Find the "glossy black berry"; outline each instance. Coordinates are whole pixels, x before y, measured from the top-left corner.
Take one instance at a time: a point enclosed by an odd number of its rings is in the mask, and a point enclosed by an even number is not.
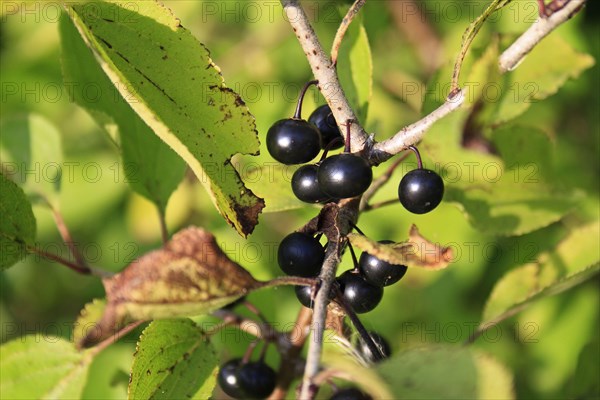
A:
[[[373,285],[382,287],[392,285],[401,279],[405,274],[407,270],[406,266],[399,264],[392,264],[382,260],[364,251],[360,256],[358,265],[361,273],[366,280]],[[378,242],[384,244],[389,244],[394,242],[387,240]]]
[[[294,232],[285,237],[280,244],[278,250],[278,263],[283,272],[290,275],[305,277],[314,277],[319,274],[324,258],[324,249],[317,239],[312,236],[305,233],[298,232]]]
[[[309,164],[310,165],[305,165],[297,169],[293,174],[291,182],[292,191],[299,200],[309,203],[318,203],[323,202],[329,199],[329,196],[324,193],[319,186],[317,174],[318,172],[318,166]]]
[[[419,168],[408,172],[402,179],[399,185],[398,192],[399,199],[402,205],[409,211],[416,214],[422,214],[430,212],[439,205],[443,197],[444,191],[444,184],[442,178],[435,172],[431,170]]]
[[[262,362],[249,362],[249,363],[242,365],[238,372],[239,384],[245,394],[250,398],[266,398],[272,393],[276,385],[276,374],[274,370],[266,364]]]
[[[319,130],[313,125],[302,119],[283,119],[274,123],[268,131],[266,138],[267,149],[272,157],[276,160],[284,164],[300,164],[308,162],[315,158],[321,150],[321,138]]]
[[[240,385],[238,374],[240,367],[241,360],[237,358],[228,361],[220,367],[217,379],[219,385],[226,394],[236,399],[243,399],[246,395]]]
[[[358,273],[351,271],[347,271],[337,278],[339,284],[342,291],[343,298],[354,311],[356,313],[365,313],[374,309],[380,302],[383,296],[383,288],[369,283]]]
[[[380,350],[380,354],[376,357],[374,356],[369,347],[364,341],[360,340],[358,346],[358,351],[368,360],[372,362],[380,361],[383,359],[388,358],[391,354],[391,348],[389,344],[385,338],[375,332],[369,332],[369,336],[370,335],[376,347]]]
[[[337,154],[324,160],[318,169],[318,179],[321,190],[332,198],[340,199],[354,197],[363,193],[371,184],[373,177],[372,171],[370,166],[366,160],[356,155],[347,153]]]
[[[313,288],[310,286],[295,286],[295,292],[296,296],[299,301],[303,306],[308,308],[312,308],[313,304],[313,300],[312,296]]]
[[[372,397],[369,395],[356,388],[345,388],[339,390],[333,394],[330,398],[330,400],[372,400]]]
[[[327,104],[320,106],[313,111],[309,117],[308,121],[316,126],[321,133],[323,149],[331,145],[328,149],[335,149],[340,148],[344,145],[344,141],[331,110],[330,106]],[[336,143],[332,143],[335,139]]]

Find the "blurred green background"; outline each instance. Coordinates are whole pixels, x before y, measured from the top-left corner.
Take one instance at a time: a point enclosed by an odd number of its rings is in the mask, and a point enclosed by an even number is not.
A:
[[[62,86],[57,2],[26,2],[26,12],[12,12],[11,2],[3,2],[0,29],[0,59],[2,87],[1,118],[5,120],[35,112],[55,125],[61,134],[65,161],[73,163],[72,173],[63,177],[61,205],[66,222],[89,263],[117,272],[139,255],[160,245],[160,233],[154,207],[126,186],[117,148],[84,111],[69,101],[68,91]],[[529,234],[526,239],[488,237],[474,230],[457,207],[443,203],[435,212],[422,216],[409,215],[398,205],[364,214],[358,224],[370,238],[404,240],[412,222],[431,240],[445,244],[476,243],[471,253],[465,252],[451,268],[435,273],[411,270],[401,282],[388,289],[380,306],[362,318],[366,326],[388,337],[395,351],[425,343],[463,343],[480,320],[483,306],[496,280],[529,255],[524,243],[535,243],[538,252],[549,246],[546,235]],[[268,127],[276,120],[292,115],[299,89],[312,75],[297,41],[283,17],[278,2],[196,1],[167,1],[168,5],[190,31],[210,49],[213,60],[221,68],[226,84],[242,96],[255,117],[262,144]],[[386,138],[421,116],[422,90],[438,67],[453,61],[466,25],[484,8],[487,2],[419,1],[423,16],[412,13],[412,1],[372,1],[362,11],[373,57],[373,94],[365,127],[379,139]],[[493,355],[514,373],[517,398],[561,398],[593,393],[598,396],[599,317],[598,277],[568,292],[542,300],[488,332],[473,344]],[[1,274],[0,322],[2,342],[27,334],[69,336],[72,323],[85,303],[105,295],[99,279],[81,276],[61,266],[31,257]],[[585,192],[585,207],[598,213],[599,178],[600,78],[597,64],[577,79],[567,83],[555,96],[533,105],[520,119],[534,122],[550,133],[556,146],[557,165],[569,170],[566,184]],[[167,219],[171,233],[191,224],[205,227],[214,233],[227,254],[261,280],[277,276],[276,249],[281,238],[317,214],[318,208],[307,206],[279,213],[263,213],[254,233],[247,240],[238,236],[220,217],[201,186],[191,175],[182,183],[168,205]],[[90,398],[120,398],[124,397],[136,334],[102,352],[89,372],[95,376],[83,393]],[[577,50],[599,58],[599,3],[592,0],[585,11],[553,34],[562,35]],[[300,307],[291,288],[280,288],[252,294],[249,299],[282,328],[291,325]],[[535,1],[516,1],[518,6],[508,8],[484,28],[483,38],[489,38],[493,32],[520,33],[535,19]],[[340,22],[337,2],[304,2],[322,42],[328,47]],[[37,205],[38,239],[43,248],[68,256],[47,210]],[[228,330],[217,336],[223,358],[242,354],[251,337]],[[313,91],[304,105],[306,114],[323,100]],[[376,198],[382,200],[395,197],[396,186],[391,182]],[[265,146],[257,160],[245,159],[246,164],[270,162]],[[241,176],[250,181],[255,178],[247,168]],[[351,267],[350,257],[345,257],[341,270]],[[485,48],[485,39],[474,43],[474,48]],[[268,355],[273,366],[277,355],[273,350]]]

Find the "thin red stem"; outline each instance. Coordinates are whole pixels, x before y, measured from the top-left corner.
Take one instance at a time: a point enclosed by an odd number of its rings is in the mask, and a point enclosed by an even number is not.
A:
[[[302,106],[305,95],[308,89],[311,85],[315,85],[318,84],[318,80],[311,80],[305,84],[301,91],[297,102],[296,108],[293,119],[301,119],[302,110]]]
[[[417,159],[417,161],[418,169],[422,169],[423,167],[421,156],[419,150],[413,145],[411,145],[407,148],[414,152]]]
[[[92,274],[92,270],[87,267],[83,267],[70,261],[63,258],[57,255],[41,250],[34,246],[28,246],[27,251],[38,255],[61,264],[69,268],[78,273],[88,275]]]

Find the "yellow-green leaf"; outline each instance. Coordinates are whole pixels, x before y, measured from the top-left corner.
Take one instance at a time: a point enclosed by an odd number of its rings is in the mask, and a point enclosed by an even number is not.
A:
[[[93,52],[103,71],[132,108],[150,128],[180,156],[186,161],[209,192],[217,208],[228,222],[244,235],[251,233],[258,220],[258,216],[265,203],[245,187],[230,159],[236,154],[258,154],[259,143],[253,117],[240,97],[225,85],[219,70],[210,57],[207,49],[190,34],[164,5],[154,1],[137,1],[129,2],[99,1],[91,7],[78,3],[67,3],[66,8],[77,29]]]

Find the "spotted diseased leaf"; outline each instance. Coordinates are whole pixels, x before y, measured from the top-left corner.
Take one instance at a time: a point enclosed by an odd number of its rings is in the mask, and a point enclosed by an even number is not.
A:
[[[209,313],[243,296],[252,290],[262,287],[262,283],[254,279],[250,273],[228,258],[218,246],[213,235],[201,228],[191,227],[178,232],[163,248],[146,254],[130,264],[124,271],[103,281],[107,297],[107,305],[102,318],[95,327],[79,344],[83,346],[91,345],[108,336],[129,323],[142,320],[163,319],[199,315]]]
[[[404,242],[388,244],[382,244],[372,240],[362,235],[349,233],[348,237],[352,245],[380,259],[390,263],[422,268],[430,270],[436,270],[446,268],[453,259],[453,250],[449,247],[443,247],[424,238],[419,232],[416,226],[412,224],[409,234],[409,239]]]
[[[216,376],[218,365],[218,358],[214,348],[206,336],[194,322],[188,319],[153,321],[144,331],[138,343],[134,359],[128,391],[128,399],[205,399],[210,397],[216,383]]]
[[[264,207],[264,201],[245,186],[231,161],[235,154],[259,154],[259,143],[254,118],[239,95],[225,85],[219,69],[212,60],[207,49],[197,40],[165,6],[156,1],[96,1],[91,8],[84,3],[66,3],[65,7],[69,16],[104,72],[128,104],[155,134],[185,160],[207,190],[220,213],[242,236],[251,233],[258,222],[258,216]]]

